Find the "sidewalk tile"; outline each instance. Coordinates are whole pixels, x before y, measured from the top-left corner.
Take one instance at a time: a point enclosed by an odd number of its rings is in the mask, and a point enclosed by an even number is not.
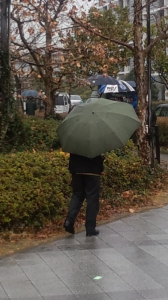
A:
[[[131,215],[120,220],[114,221],[108,224],[99,226],[100,232],[99,236],[95,237],[86,237],[85,231],[72,235],[68,235],[63,238],[47,244],[37,246],[31,249],[5,258],[0,260],[0,300],[91,300],[168,300],[168,204],[165,207]]]

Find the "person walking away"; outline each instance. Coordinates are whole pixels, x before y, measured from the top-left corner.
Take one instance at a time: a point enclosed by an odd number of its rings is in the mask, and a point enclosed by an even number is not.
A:
[[[73,235],[75,233],[74,226],[75,220],[80,210],[86,197],[87,204],[86,211],[86,219],[85,223],[86,231],[86,236],[91,236],[100,234],[96,227],[96,219],[99,209],[100,180],[100,176],[103,170],[103,159],[101,155],[91,159],[86,157],[74,154],[70,154],[69,166],[69,170],[72,175],[72,182],[73,194],[70,202],[68,211],[64,225],[65,230]]]
[[[36,109],[37,111],[37,107],[36,100],[35,100],[31,97],[27,97],[26,106],[26,114],[30,116],[34,116],[35,114]]]

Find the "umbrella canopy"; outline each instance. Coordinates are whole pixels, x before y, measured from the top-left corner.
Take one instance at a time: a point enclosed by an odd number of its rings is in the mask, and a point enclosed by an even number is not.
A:
[[[58,128],[57,131],[62,147],[63,151],[84,156],[91,158],[95,157],[110,150],[119,148],[124,146],[133,133],[139,126],[140,122],[133,108],[130,104],[107,100],[103,98],[100,98],[96,100],[95,99],[89,103],[82,104],[73,109]]]
[[[103,75],[98,74],[100,75],[94,75],[88,78],[87,80],[90,84],[97,85],[106,85],[110,84],[114,85],[119,83],[118,82],[115,78],[110,76],[106,76],[102,74]]]
[[[98,92],[101,94],[102,93],[116,93],[135,92],[134,88],[127,82],[122,80],[116,80],[118,81],[114,84],[111,84],[103,85],[99,88]]]
[[[118,81],[120,82],[126,87],[129,92],[135,92],[135,90],[133,86],[132,87],[132,83],[131,85],[128,81],[120,80]]]
[[[135,81],[125,81],[128,83],[135,89],[136,88],[136,84]]]
[[[26,91],[22,92],[21,96],[24,97],[39,97],[39,92],[34,90],[24,90]]]

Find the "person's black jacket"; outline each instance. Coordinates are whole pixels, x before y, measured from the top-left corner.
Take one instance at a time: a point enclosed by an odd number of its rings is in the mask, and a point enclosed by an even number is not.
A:
[[[28,99],[26,102],[26,114],[29,115],[35,115],[35,111],[37,110],[37,106],[36,101],[32,99]]]
[[[74,154],[70,154],[69,166],[69,170],[71,174],[76,173],[82,173],[95,174],[100,175],[103,171],[103,159],[101,155],[98,156],[91,159],[86,157]]]

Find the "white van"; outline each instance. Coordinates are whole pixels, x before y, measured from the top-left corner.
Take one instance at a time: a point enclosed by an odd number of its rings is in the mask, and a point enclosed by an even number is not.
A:
[[[57,93],[55,96],[55,105],[54,109],[55,113],[61,114],[62,113],[68,113],[70,108],[70,98],[68,94],[66,93]]]
[[[82,103],[83,103],[82,98],[78,95],[71,95],[70,97],[71,107],[73,107],[78,105]]]

